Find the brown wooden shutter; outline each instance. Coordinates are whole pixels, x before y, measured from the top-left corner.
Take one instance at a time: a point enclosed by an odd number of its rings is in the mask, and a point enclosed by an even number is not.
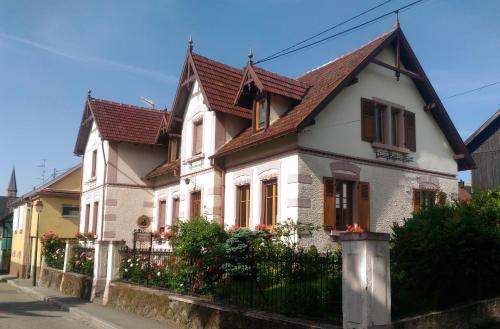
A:
[[[166,202],[165,200],[161,200],[159,204],[159,218],[158,229],[164,228],[166,225]]]
[[[404,114],[404,119],[405,141],[405,147],[409,149],[414,152],[416,151],[416,130],[415,115],[413,112],[405,111]]]
[[[443,206],[447,204],[446,203],[447,196],[445,192],[439,192],[438,195],[438,204],[439,206]]]
[[[416,189],[414,189],[413,192],[413,212],[416,213],[419,211],[420,211],[421,205],[421,191]]]
[[[358,185],[358,225],[366,231],[370,231],[370,211],[369,182],[359,182]]]
[[[334,190],[333,179],[329,178],[324,178],[323,182],[324,186],[324,208],[323,225],[325,229],[333,229],[335,225],[334,215],[335,207],[335,199]]]
[[[172,220],[172,224],[174,225],[178,225],[179,217],[180,200],[178,199],[174,199],[173,201],[172,208],[173,206]]]
[[[92,233],[96,234],[97,232],[98,213],[99,204],[98,202],[94,202],[93,209],[93,218]]]
[[[362,98],[361,101],[361,120],[362,140],[365,141],[371,142],[375,141],[376,136],[375,121],[375,105],[374,101],[368,99]]]

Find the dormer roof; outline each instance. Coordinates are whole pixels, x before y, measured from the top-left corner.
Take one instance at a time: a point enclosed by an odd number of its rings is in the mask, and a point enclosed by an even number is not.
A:
[[[161,128],[166,125],[169,115],[166,110],[156,110],[99,99],[88,96],[75,148],[75,154],[82,155],[84,151],[93,121],[95,122],[101,138],[105,140],[111,141],[153,145],[158,143]]]

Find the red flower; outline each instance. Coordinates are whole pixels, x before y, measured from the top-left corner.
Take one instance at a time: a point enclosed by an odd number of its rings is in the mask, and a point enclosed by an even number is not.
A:
[[[195,261],[195,264],[199,266],[203,264],[203,260],[199,258],[198,257]]]
[[[349,232],[359,233],[363,233],[364,231],[365,230],[357,225],[347,225],[346,231]]]
[[[212,266],[209,266],[207,269],[208,272],[211,273],[215,270],[214,269]]]
[[[268,227],[264,224],[258,224],[255,228],[256,230],[261,231],[268,231]]]
[[[240,227],[238,225],[234,225],[230,227],[226,230],[230,232],[231,232],[239,229]]]
[[[198,281],[195,281],[193,287],[195,288],[193,289],[198,289],[200,284],[199,283]]]
[[[199,279],[203,278],[203,273],[202,272],[198,272],[197,274],[197,278]]]

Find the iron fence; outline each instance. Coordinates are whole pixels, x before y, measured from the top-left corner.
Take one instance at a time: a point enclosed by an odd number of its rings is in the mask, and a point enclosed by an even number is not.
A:
[[[77,246],[73,248],[73,254],[70,260],[69,269],[72,272],[81,274],[93,277],[94,260],[95,254],[94,247],[82,246]]]
[[[245,256],[236,258],[227,256],[215,265],[206,262],[200,265],[201,260],[177,256],[167,250],[133,249],[124,248],[121,252],[120,276],[122,281],[140,285],[183,293],[199,295],[221,303],[234,304],[281,314],[326,320],[336,323],[342,322],[342,265],[341,253],[327,253],[323,254],[302,252],[280,252],[276,251],[260,252],[249,251]],[[212,282],[214,289],[209,289]]]

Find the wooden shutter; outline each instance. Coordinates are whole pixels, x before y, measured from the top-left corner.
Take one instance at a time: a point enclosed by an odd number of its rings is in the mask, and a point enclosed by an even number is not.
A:
[[[415,115],[413,112],[405,111],[404,114],[404,119],[405,141],[405,147],[409,149],[414,152],[416,151],[416,130]]]
[[[167,201],[163,200],[159,202],[159,211],[158,215],[159,215],[158,229],[164,228],[166,225],[166,202]]]
[[[191,194],[191,212],[190,217],[192,218],[199,217],[201,214],[201,192],[195,192]]]
[[[333,179],[329,178],[323,178],[324,200],[324,206],[323,225],[325,229],[334,229],[335,223],[335,203],[334,186]]]
[[[421,191],[416,189],[414,189],[413,192],[413,212],[416,213],[419,211],[420,211],[421,205]]]
[[[180,200],[178,199],[173,199],[173,203],[172,206],[173,210],[172,215],[172,224],[174,225],[178,225],[179,213],[180,204]]]
[[[83,227],[83,233],[85,233],[87,232],[89,228],[90,218],[90,204],[87,204],[85,210],[85,219]]]
[[[371,142],[375,141],[376,134],[375,129],[375,105],[374,101],[368,99],[362,98],[361,101],[361,120],[362,140],[365,141]]]
[[[97,228],[98,216],[98,212],[99,204],[98,202],[94,202],[93,209],[93,221],[92,230],[91,232],[95,234],[97,233]]]
[[[358,185],[358,225],[366,231],[370,231],[370,199],[369,182],[359,182]]]
[[[445,192],[439,192],[438,194],[438,198],[437,202],[439,206],[443,206],[447,204],[446,203],[447,196]]]

